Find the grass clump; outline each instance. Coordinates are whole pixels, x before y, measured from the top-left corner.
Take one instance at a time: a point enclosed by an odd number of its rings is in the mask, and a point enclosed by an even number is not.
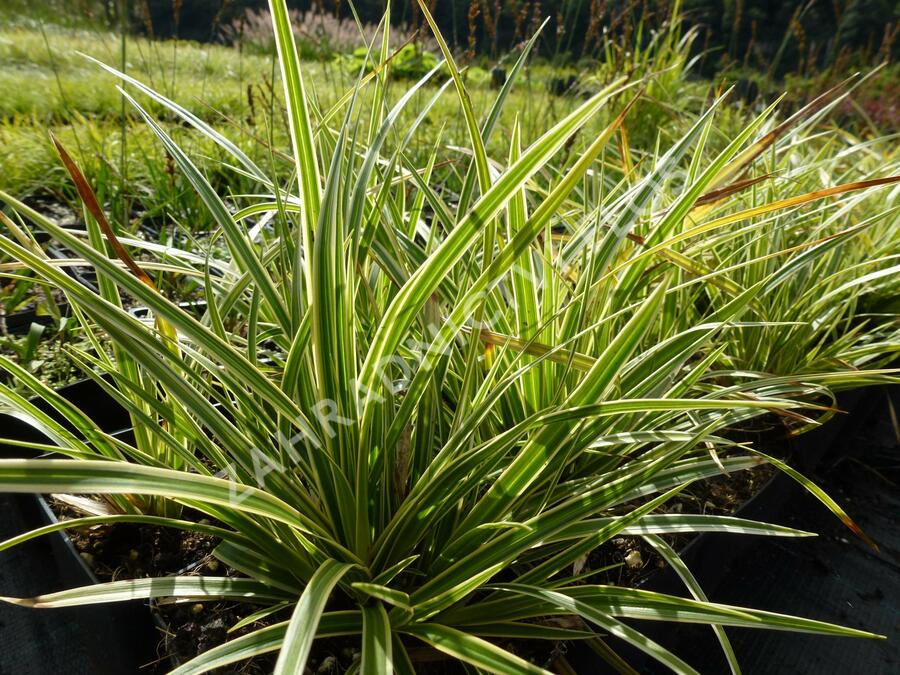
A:
[[[56,405],[66,425],[1,385],[7,406],[41,421],[61,459],[1,460],[0,489],[87,493],[114,519],[203,531],[221,538],[214,555],[238,574],[125,580],[6,602],[53,607],[136,598],[247,601],[270,623],[198,656],[175,672],[197,673],[276,651],[275,673],[301,673],[318,639],[349,636],[358,646],[362,673],[414,672],[417,644],[488,673],[547,672],[543,661],[509,643],[584,640],[608,655],[607,636],[627,642],[676,672],[694,672],[688,664],[643,635],[628,619],[710,623],[734,672],[739,670],[724,627],[760,627],[859,637],[878,636],[809,619],[710,603],[674,550],[657,535],[699,530],[804,537],[790,528],[714,515],[659,511],[692,482],[761,465],[768,458],[728,438],[728,430],[764,416],[811,424],[828,412],[829,387],[887,381],[889,373],[867,367],[897,349],[891,333],[853,333],[856,301],[896,266],[890,254],[837,270],[839,253],[865,238],[887,252],[898,179],[827,144],[811,145],[817,123],[841,92],[781,123],[770,106],[732,134],[717,127],[721,98],[655,152],[629,158],[621,134],[640,95],[638,83],[617,77],[528,140],[513,112],[508,137],[499,132],[528,48],[488,106],[481,108],[436,29],[444,61],[413,85],[390,85],[390,38],[370,45],[371,67],[331,106],[316,98],[297,52],[285,2],[271,4],[291,154],[275,173],[200,117],[121,73],[132,105],[215,222],[216,252],[158,248],[115,233],[93,188],[61,141],[56,146],[83,204],[84,230],[62,228],[7,192],[0,195],[15,214],[0,252],[67,298],[90,345],[68,353],[133,416],[134,443],[99,433],[78,408]],[[588,555],[622,534],[641,536],[682,575],[692,599],[603,584]],[[192,127],[253,185],[242,196],[220,194],[146,103]],[[28,235],[27,222],[40,227],[97,271],[96,293],[69,278]],[[199,320],[161,292],[157,277],[191,278],[202,288],[207,310]],[[449,93],[463,135],[426,128],[425,121]],[[36,394],[55,401],[46,385],[8,358],[1,364]],[[742,336],[762,332],[771,348],[760,364]],[[793,470],[785,469],[850,525],[842,509]],[[826,293],[798,302],[825,272]],[[125,311],[135,301],[152,311],[144,322]],[[800,321],[813,327],[810,334],[782,336]],[[807,358],[802,351],[827,342],[822,358]],[[185,518],[184,506],[203,514],[202,522]]]

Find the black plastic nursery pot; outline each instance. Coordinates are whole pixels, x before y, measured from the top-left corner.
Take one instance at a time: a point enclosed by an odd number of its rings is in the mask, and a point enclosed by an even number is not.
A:
[[[97,292],[97,277],[96,273],[92,267],[84,266],[76,266],[70,265],[63,268],[68,275],[92,291]],[[66,260],[74,257],[71,251],[60,245],[56,244],[50,244],[47,248],[47,252],[48,256],[57,260]]]
[[[0,603],[0,674],[29,673],[82,673],[118,675],[146,672],[147,665],[158,661],[157,649],[161,635],[157,622],[144,600],[80,606],[61,609],[33,609]],[[0,553],[0,595],[24,597],[98,583],[97,579],[64,532],[55,532]],[[57,522],[56,516],[42,495],[0,494],[0,502],[4,515],[0,525],[0,540]],[[86,380],[59,389],[62,395],[90,415],[104,431],[114,432],[129,426],[129,416],[94,381]],[[46,438],[23,420],[6,414],[0,416],[0,434],[3,438],[32,442],[47,442]],[[33,452],[11,444],[0,444],[0,458],[35,456]]]
[[[4,317],[7,333],[14,335],[18,335],[27,333],[32,324],[38,324],[44,326],[52,325],[55,320],[52,316],[45,314],[38,314],[33,308],[15,312]],[[67,303],[58,303],[58,307],[62,316],[68,316],[69,312],[69,308]]]
[[[793,465],[807,475],[816,469],[827,453],[841,452],[840,443],[846,430],[861,423],[861,413],[881,387],[844,391],[837,395],[837,408],[842,411],[820,427],[765,449],[772,454],[789,457]],[[732,582],[730,569],[757,544],[760,537],[721,533],[705,533],[695,536],[678,553],[712,602]],[[778,470],[757,493],[743,504],[733,515],[750,520],[777,523],[783,522],[783,510],[787,502],[804,490],[792,478]],[[699,635],[712,651],[721,649],[707,626],[650,621],[632,622],[644,635],[677,654],[683,651],[696,652]],[[667,566],[652,572],[636,586],[645,590],[690,598],[684,583],[673,569]],[[570,643],[567,647],[567,658],[577,673],[617,673],[592,650],[580,643]],[[645,653],[617,640],[611,647],[633,668],[640,673],[670,672]],[[796,611],[802,615],[803,607]]]
[[[845,414],[838,414],[821,426],[804,434],[784,440],[781,448],[775,448],[775,454],[788,457],[801,472],[808,473],[817,467],[826,453],[835,446],[846,426],[854,422],[854,415],[865,399],[865,390],[852,390],[838,393],[837,407]],[[713,592],[727,579],[730,562],[737,559],[754,543],[755,536],[705,533],[696,537],[679,552],[681,556],[707,593]],[[778,470],[767,482],[764,487],[738,509],[733,515],[742,518],[767,522],[777,522],[785,501],[797,483],[791,478]],[[686,591],[684,584],[673,570],[667,567],[653,574],[641,587],[650,590],[669,594],[684,595]]]
[[[56,609],[7,608],[4,614],[26,614],[31,616],[13,616],[17,630],[0,632],[0,673],[33,672],[37,673],[76,672],[116,675],[147,672],[146,666],[159,661],[157,650],[161,637],[160,628],[144,601],[136,600],[124,602]],[[27,543],[7,559],[0,552],[0,568],[19,567],[17,577],[28,575],[33,578],[27,589],[3,587],[6,594],[29,595],[96,584],[98,580],[64,532],[57,532]],[[58,520],[44,497],[28,495],[4,495],[6,511],[17,511],[16,521],[22,525],[22,531],[55,524]],[[59,655],[68,653],[65,670],[56,670],[52,665]],[[2,579],[12,575],[0,573]]]

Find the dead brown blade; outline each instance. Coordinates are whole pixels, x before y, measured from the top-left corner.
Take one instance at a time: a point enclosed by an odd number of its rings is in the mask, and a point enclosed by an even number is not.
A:
[[[50,136],[65,167],[73,181],[81,199],[107,239],[116,255],[126,266],[136,276],[144,283],[155,290],[158,290],[152,280],[134,260],[118,239],[101,208],[94,192],[83,173],[74,161],[58,138],[50,132]]]
[[[697,199],[695,206],[705,205],[717,202],[724,198],[765,181],[773,175],[772,173],[767,173],[760,176],[739,180],[726,186],[706,193]]]

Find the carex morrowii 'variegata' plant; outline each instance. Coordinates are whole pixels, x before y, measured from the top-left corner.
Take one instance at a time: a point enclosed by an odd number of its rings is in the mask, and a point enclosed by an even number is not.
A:
[[[179,665],[177,673],[198,673],[265,653],[278,651],[276,673],[301,673],[318,638],[357,636],[363,673],[415,672],[414,646],[426,646],[483,672],[544,672],[545,667],[504,646],[518,641],[586,641],[608,656],[621,639],[681,673],[691,666],[643,635],[630,619],[709,623],[735,672],[738,668],[724,628],[735,625],[872,638],[868,633],[812,620],[710,603],[664,535],[708,531],[791,537],[809,534],[782,526],[664,508],[694,481],[754,468],[768,459],[724,432],[762,415],[810,422],[831,412],[823,390],[884,379],[886,373],[840,366],[794,375],[741,364],[738,336],[818,319],[813,312],[798,318],[775,296],[853,235],[789,226],[796,217],[821,225],[865,191],[884,195],[896,179],[873,176],[784,195],[791,183],[751,172],[765,152],[808,131],[837,93],[777,126],[770,107],[714,151],[711,142],[719,100],[668,148],[623,169],[612,143],[632,104],[602,126],[595,120],[609,98],[639,97],[639,83],[614,80],[526,146],[517,123],[510,127],[506,157],[488,156],[485,148],[533,42],[526,46],[492,108],[482,116],[472,109],[463,77],[423,5],[445,60],[392,104],[388,102],[391,46],[386,39],[370,47],[375,66],[330,110],[319,109],[307,93],[283,0],[272,0],[271,8],[293,150],[294,175],[273,177],[227,138],[175,103],[108,67],[132,93],[151,98],[230,152],[236,169],[260,186],[239,210],[210,187],[199,168],[134,98],[128,97],[207,206],[228,249],[224,257],[150,248],[133,239],[117,239],[76,164],[58,147],[85,203],[86,231],[65,230],[7,194],[0,194],[14,212],[0,241],[1,252],[65,295],[94,349],[72,349],[73,358],[130,413],[136,433],[133,444],[99,431],[84,414],[7,359],[2,364],[60,414],[52,417],[4,387],[2,405],[26,417],[51,440],[29,448],[66,458],[0,460],[0,490],[89,495],[95,514],[5,541],[3,548],[61,527],[124,521],[192,530],[220,539],[214,555],[240,575],[125,579],[11,602],[39,608],[143,598],[246,601],[262,626]],[[640,537],[684,579],[687,598],[601,584],[591,553],[619,535]],[[468,133],[467,152],[447,151],[439,133],[421,164],[408,151],[436,99],[454,89]],[[29,238],[28,222],[48,232],[98,272],[98,293],[76,283]],[[206,313],[199,319],[164,297],[148,274],[194,277],[205,289]],[[402,129],[399,115],[420,92],[430,92],[418,114]],[[775,218],[782,218],[798,241],[767,236]],[[123,309],[123,300],[148,306],[154,318],[144,322]],[[857,226],[878,228],[897,211],[885,208]],[[780,462],[853,528],[838,505]],[[197,523],[183,515],[184,506],[207,517]],[[891,269],[891,259],[859,275]],[[767,266],[780,254],[794,265]],[[127,252],[144,247],[138,263]]]

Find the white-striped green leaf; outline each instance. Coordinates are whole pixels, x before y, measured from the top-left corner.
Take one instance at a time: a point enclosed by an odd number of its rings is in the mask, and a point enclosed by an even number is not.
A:
[[[303,671],[313,642],[317,634],[318,625],[326,604],[334,588],[343,577],[354,565],[330,559],[322,564],[311,577],[307,586],[296,605],[286,632],[283,645],[274,671],[275,675],[290,675]]]

